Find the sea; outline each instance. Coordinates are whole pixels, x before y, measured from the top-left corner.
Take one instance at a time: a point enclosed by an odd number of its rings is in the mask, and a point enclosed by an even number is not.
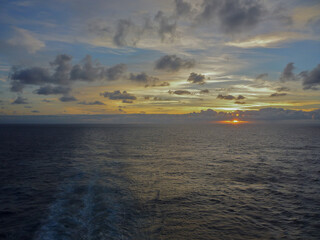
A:
[[[30,125],[0,125],[0,240],[137,240],[144,239],[157,240],[220,239],[224,240],[233,239],[320,239],[320,124],[274,123],[244,124],[118,124]]]

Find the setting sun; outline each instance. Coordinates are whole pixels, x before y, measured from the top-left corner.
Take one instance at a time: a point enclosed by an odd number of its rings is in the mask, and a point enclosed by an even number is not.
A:
[[[219,121],[219,123],[226,124],[239,124],[248,123],[248,121],[243,121],[236,119],[232,119],[234,120]]]

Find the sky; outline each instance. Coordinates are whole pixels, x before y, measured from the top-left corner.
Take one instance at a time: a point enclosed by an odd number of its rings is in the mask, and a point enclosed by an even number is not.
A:
[[[212,115],[207,109],[229,115],[235,112],[258,113],[263,116],[267,112],[279,117],[279,111],[290,115],[314,117],[320,107],[320,2],[316,0],[209,0],[121,0],[117,1],[105,0],[59,0],[45,1],[37,0],[29,1],[1,0],[0,8],[0,116],[76,115],[85,116],[140,114],[183,114],[187,116],[192,113]]]

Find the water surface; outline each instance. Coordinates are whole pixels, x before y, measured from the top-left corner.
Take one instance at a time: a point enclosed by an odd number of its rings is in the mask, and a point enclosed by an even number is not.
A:
[[[73,239],[169,239],[183,240],[190,239],[320,239],[320,125],[269,124],[219,125],[0,125],[0,239],[68,240]]]

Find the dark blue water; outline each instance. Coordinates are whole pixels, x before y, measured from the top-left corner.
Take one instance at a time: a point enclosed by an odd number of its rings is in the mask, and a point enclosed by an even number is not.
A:
[[[276,239],[320,239],[320,125],[268,125],[258,124],[236,125],[213,125],[74,125],[0,126],[0,239],[70,240],[133,239]]]

